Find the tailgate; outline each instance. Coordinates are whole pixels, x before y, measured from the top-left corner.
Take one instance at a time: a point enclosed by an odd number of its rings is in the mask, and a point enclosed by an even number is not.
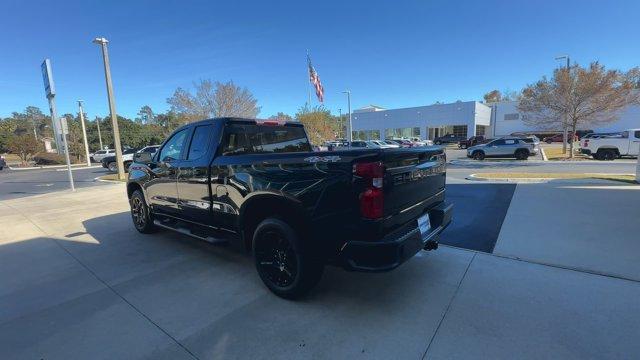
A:
[[[395,151],[386,151],[381,154],[382,160],[385,167],[384,190],[384,212],[386,216],[403,212],[415,205],[422,203],[437,194],[443,191],[445,187],[446,169],[446,157],[442,148],[411,148],[409,149],[399,149]]]

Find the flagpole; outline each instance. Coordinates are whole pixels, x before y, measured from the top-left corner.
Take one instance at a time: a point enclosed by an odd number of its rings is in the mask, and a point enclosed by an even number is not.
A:
[[[311,104],[311,92],[310,87],[311,85],[309,79],[309,62],[310,56],[308,48],[307,50],[307,59],[308,63],[307,72],[307,81],[308,99],[307,104],[310,108]]]

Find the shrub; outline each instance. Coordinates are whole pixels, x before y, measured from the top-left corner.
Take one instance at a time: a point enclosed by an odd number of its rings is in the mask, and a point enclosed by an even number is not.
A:
[[[65,156],[55,153],[50,153],[42,152],[34,155],[34,160],[37,165],[55,165],[66,164]]]

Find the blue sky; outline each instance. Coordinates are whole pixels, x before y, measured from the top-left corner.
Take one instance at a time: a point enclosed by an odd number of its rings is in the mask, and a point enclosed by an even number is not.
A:
[[[390,108],[430,104],[436,101],[479,100],[486,91],[496,88],[516,90],[546,74],[559,64],[553,57],[567,52],[573,60],[583,64],[596,60],[611,68],[627,69],[640,64],[639,17],[640,1],[331,1],[127,1],[0,1],[0,117],[34,104],[47,111],[39,65],[45,57],[51,58],[58,95],[57,102],[60,113],[77,111],[76,99],[84,99],[89,117],[108,114],[105,84],[99,48],[90,41],[97,36],[108,37],[118,114],[133,118],[141,106],[150,105],[157,113],[167,109],[166,100],[178,86],[188,88],[198,79],[230,80],[251,90],[262,107],[261,118],[280,112],[294,113],[306,100],[308,83],[305,53],[308,48],[325,88],[325,105],[335,113],[347,107],[342,89],[352,90],[352,108],[375,104]]]

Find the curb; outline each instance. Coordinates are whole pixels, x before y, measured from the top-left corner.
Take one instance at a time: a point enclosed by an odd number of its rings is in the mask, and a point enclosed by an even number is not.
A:
[[[471,181],[489,182],[512,183],[543,183],[551,181],[560,181],[591,182],[599,183],[604,182],[615,183],[619,184],[621,183],[625,183],[632,186],[635,185],[627,182],[610,179],[582,178],[514,178],[485,178],[481,177],[481,174],[474,174],[476,173],[470,175],[464,178]]]
[[[54,169],[65,168],[68,166],[66,165],[44,165],[44,166],[22,167],[14,167],[8,166],[9,169],[13,171],[33,170],[46,169]],[[93,165],[89,167],[88,167],[84,164],[72,164],[71,167],[74,168],[82,168],[80,167],[90,168],[101,167],[98,165]]]
[[[472,181],[489,182],[512,183],[539,183],[546,182],[550,180],[557,180],[559,179],[547,178],[487,178],[479,177],[478,174],[470,174],[466,179]]]
[[[548,161],[548,157],[547,159],[546,153],[543,147],[540,147],[540,150],[543,161]]]
[[[98,177],[94,178],[94,182],[104,182],[118,184],[124,184],[127,182],[115,180],[101,179],[101,176]]]
[[[80,167],[72,167],[72,170],[88,169],[101,168],[102,168],[102,166],[94,165],[92,166],[86,167],[88,166]],[[55,170],[57,171],[67,171],[66,166],[63,167],[65,168],[61,168]]]

